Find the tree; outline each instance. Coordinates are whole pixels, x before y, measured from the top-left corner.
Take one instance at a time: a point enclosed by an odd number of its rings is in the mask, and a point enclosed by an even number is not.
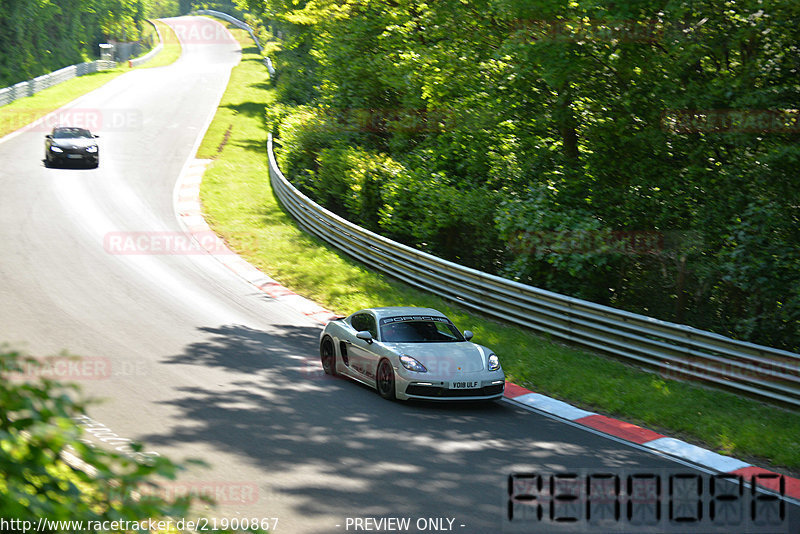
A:
[[[533,285],[605,302],[624,309],[794,350],[800,349],[800,326],[788,298],[776,298],[800,273],[796,262],[766,260],[800,248],[798,234],[759,223],[742,234],[742,220],[754,220],[759,205],[783,221],[796,221],[800,203],[796,179],[800,91],[796,78],[800,65],[800,5],[790,0],[714,0],[663,2],[628,0],[607,4],[586,1],[524,0],[443,0],[434,3],[415,0],[317,0],[295,4],[281,0],[237,0],[271,20],[286,21],[287,51],[278,55],[290,83],[279,85],[283,119],[275,130],[288,141],[280,150],[289,174],[307,193],[352,218],[363,217],[362,205],[349,212],[343,197],[362,176],[337,147],[351,147],[350,153],[381,154],[404,169],[374,182],[380,230],[391,237],[469,266],[520,277]],[[758,286],[759,303],[741,296],[748,285],[731,271],[759,273],[765,264],[780,271]],[[752,249],[753,240],[731,240],[754,232],[771,233],[763,248]],[[520,238],[557,237],[557,244],[518,243]],[[732,255],[745,248],[757,253]],[[316,120],[303,122],[309,110]]]
[[[5,51],[0,57],[0,86],[11,85],[73,64],[80,63],[99,56],[99,44],[110,39],[133,41],[139,40],[148,8],[147,0],[6,0],[0,6],[0,46]]]
[[[76,391],[75,386],[58,383],[46,377],[46,362],[32,359],[8,348],[0,350],[0,471],[4,475],[0,483],[0,516],[5,520],[31,521],[35,525],[41,518],[53,521],[94,521],[120,521],[139,522],[146,518],[185,517],[191,502],[187,496],[168,501],[152,491],[145,491],[137,498],[137,492],[158,487],[159,481],[172,480],[183,467],[165,458],[140,455],[141,445],[133,444],[130,455],[89,446],[80,440],[81,432],[74,419],[85,414],[86,403],[72,399]],[[67,455],[78,458],[83,465],[77,468],[74,461],[67,461]],[[51,527],[48,532],[66,532],[72,529]]]

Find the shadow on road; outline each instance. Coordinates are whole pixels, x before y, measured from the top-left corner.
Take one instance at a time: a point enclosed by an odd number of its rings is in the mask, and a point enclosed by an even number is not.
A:
[[[334,516],[343,518],[357,516],[453,517],[468,526],[462,532],[499,532],[507,478],[514,469],[533,468],[553,472],[574,468],[624,467],[638,465],[667,465],[664,461],[563,424],[524,411],[506,403],[479,404],[390,402],[381,399],[374,391],[349,380],[325,376],[318,361],[319,328],[280,326],[270,333],[234,325],[200,329],[204,339],[167,359],[167,363],[221,368],[237,376],[230,386],[222,389],[213,385],[180,389],[183,395],[168,404],[179,408],[187,425],[143,438],[148,444],[206,442],[249,459],[270,476],[272,487],[266,492],[296,502],[297,517]]]

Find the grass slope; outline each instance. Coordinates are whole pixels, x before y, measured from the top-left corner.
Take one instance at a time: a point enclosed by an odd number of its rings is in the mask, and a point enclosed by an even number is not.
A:
[[[279,206],[269,184],[266,153],[265,109],[275,100],[262,59],[246,32],[231,29],[243,47],[243,60],[232,72],[230,83],[197,157],[214,159],[207,170],[200,191],[207,221],[243,257],[293,290],[343,315],[364,307],[383,305],[407,305],[430,306],[448,313],[460,328],[474,330],[476,341],[494,348],[510,380],[533,390],[727,454],[787,473],[800,473],[800,417],[795,413],[728,393],[667,379],[606,357],[567,347],[534,333],[471,314],[439,298],[415,290],[376,273],[300,231]]]

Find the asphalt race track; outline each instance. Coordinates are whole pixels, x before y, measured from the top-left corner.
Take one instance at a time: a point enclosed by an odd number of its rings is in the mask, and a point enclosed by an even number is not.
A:
[[[124,450],[131,439],[145,442],[145,453],[203,459],[210,466],[193,468],[165,490],[168,494],[203,493],[217,497],[219,508],[197,512],[220,519],[278,519],[276,533],[307,534],[366,531],[494,533],[508,532],[744,532],[732,518],[709,520],[707,501],[701,531],[689,521],[667,525],[670,514],[681,515],[670,507],[667,479],[683,474],[703,481],[702,494],[709,496],[710,474],[531,411],[505,400],[489,406],[385,402],[372,390],[348,381],[323,376],[318,360],[319,323],[256,290],[207,254],[180,248],[181,230],[173,205],[174,186],[218,103],[239,54],[238,46],[218,22],[200,18],[169,20],[183,40],[184,55],[169,67],[133,70],[73,103],[62,117],[86,123],[100,134],[100,168],[44,168],[43,137],[52,123],[26,128],[0,142],[0,339],[39,357],[66,351],[82,357],[83,366],[65,367],[68,378],[81,384],[86,395],[102,399],[82,422],[95,443]],[[586,521],[548,522],[550,507],[536,479],[522,474],[541,474],[545,490],[551,474],[576,472],[581,480],[605,473],[647,481],[648,472],[663,477],[659,526],[649,526],[646,509],[632,511],[624,501],[618,519],[593,526]],[[746,516],[763,504],[746,491],[740,498],[745,505],[744,524],[767,521],[752,531],[790,534],[800,531],[799,507],[786,503],[784,520]],[[573,517],[556,502],[555,517]],[[136,249],[119,246],[133,237]],[[538,503],[543,503],[543,519],[536,517]]]

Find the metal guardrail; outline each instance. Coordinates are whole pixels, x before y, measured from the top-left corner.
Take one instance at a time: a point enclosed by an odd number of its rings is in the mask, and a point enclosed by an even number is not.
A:
[[[0,107],[9,104],[21,98],[31,96],[43,90],[54,86],[70,79],[92,73],[115,68],[117,62],[105,60],[98,60],[82,63],[69,66],[47,74],[42,75],[31,80],[18,83],[12,86],[0,89]],[[138,66],[153,58],[163,47],[163,40],[157,26],[152,21],[148,21],[153,25],[159,38],[159,44],[145,56],[130,60],[131,66]]]
[[[9,104],[21,98],[32,96],[36,93],[70,79],[87,74],[116,67],[115,63],[101,60],[83,63],[72,65],[44,75],[37,77],[32,80],[20,82],[12,86],[0,89],[0,107]]]
[[[246,23],[232,16],[225,13],[212,10],[198,10],[193,13],[201,15],[213,16],[226,21],[236,26],[241,29],[248,31],[251,37],[258,49],[259,53],[263,54],[263,48],[256,36],[252,28]],[[265,57],[263,61],[271,77],[274,77],[276,72],[270,57]]]
[[[164,47],[164,41],[160,31],[157,25],[153,21],[147,20],[153,27],[159,40],[159,44],[147,53],[144,55],[137,58],[130,59],[129,62],[131,66],[136,67],[141,65],[154,58]]]
[[[487,315],[548,334],[560,339],[638,363],[667,377],[694,379],[800,408],[800,354],[748,343],[687,326],[667,322],[543,290],[453,263],[388,239],[355,225],[315,203],[289,183],[277,166],[271,134],[268,140],[269,173],[274,193],[285,208],[305,230],[369,266],[416,287],[429,291]]]

